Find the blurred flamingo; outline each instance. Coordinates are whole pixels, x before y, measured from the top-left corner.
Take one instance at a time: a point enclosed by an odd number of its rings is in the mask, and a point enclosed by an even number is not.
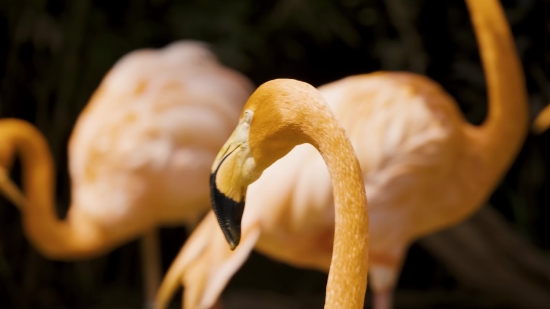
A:
[[[197,41],[178,41],[158,50],[146,49],[134,51],[122,58],[105,77],[76,122],[68,147],[72,200],[66,219],[61,221],[54,211],[54,169],[52,157],[46,141],[40,132],[27,122],[13,119],[0,120],[0,162],[4,168],[8,168],[15,153],[22,155],[24,196],[9,179],[5,170],[0,175],[0,190],[20,208],[26,235],[39,252],[50,259],[70,261],[99,256],[126,242],[141,236],[146,300],[151,304],[160,281],[160,266],[158,240],[155,227],[185,224],[193,226],[207,210],[209,203],[208,179],[210,168],[216,154],[238,121],[239,113],[253,87],[246,77],[220,64],[205,44]]]
[[[376,309],[392,308],[392,295],[407,248],[416,239],[462,221],[482,205],[513,161],[525,138],[527,130],[527,100],[522,70],[502,8],[497,0],[466,0],[479,44],[488,85],[489,111],[486,121],[477,128],[465,120],[453,98],[434,82],[424,77],[408,73],[393,73],[383,72],[349,77],[319,88],[348,134],[359,158],[369,201],[371,241],[369,266]],[[157,306],[162,309],[181,282],[185,287],[184,309],[209,308],[254,247],[263,254],[294,266],[327,271],[331,261],[334,225],[334,214],[331,204],[330,178],[319,155],[309,145],[301,145],[264,171],[261,177],[249,187],[246,198],[247,208],[243,216],[241,245],[234,251],[226,250],[222,233],[217,229],[214,215],[210,213],[193,233],[168,271],[157,296]]]
[[[532,131],[537,134],[543,133],[545,131],[550,127],[550,105],[548,105],[540,112],[533,123],[532,127]]]

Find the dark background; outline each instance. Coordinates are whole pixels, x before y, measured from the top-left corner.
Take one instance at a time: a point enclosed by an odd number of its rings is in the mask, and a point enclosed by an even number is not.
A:
[[[244,73],[258,85],[270,79],[284,77],[299,79],[317,86],[349,75],[382,70],[405,70],[427,75],[438,82],[456,98],[468,120],[477,125],[484,119],[487,107],[485,85],[477,47],[464,0],[234,0],[181,0],[0,0],[0,117],[18,117],[34,123],[47,137],[57,164],[57,203],[60,216],[64,216],[70,200],[66,147],[74,122],[104,75],[119,58],[133,50],[145,47],[161,47],[179,38],[207,41],[223,63]],[[127,243],[105,257],[76,263],[53,262],[40,257],[23,237],[18,210],[1,197],[0,204],[0,308],[140,308],[143,301],[138,242]],[[529,135],[519,157],[488,203],[504,217],[510,227],[550,264],[550,132],[539,136]],[[327,275],[311,271],[298,270],[254,254],[234,277],[223,296],[229,304],[251,303],[256,298],[290,308],[321,307]],[[396,303],[399,308],[506,308],[505,304],[496,305],[498,297],[486,295],[456,280],[452,273],[421,245],[414,245],[410,251],[399,283]],[[542,0],[501,1],[513,31],[527,80],[532,119],[550,100],[550,49],[544,47],[550,42],[550,1]],[[165,270],[188,235],[182,227],[161,230],[164,266]],[[11,177],[20,180],[17,165]],[[179,308],[180,296],[172,303],[172,308]],[[269,308],[256,304],[256,308]]]

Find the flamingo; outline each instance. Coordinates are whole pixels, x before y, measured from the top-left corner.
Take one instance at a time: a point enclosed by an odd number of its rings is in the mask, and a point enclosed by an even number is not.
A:
[[[548,105],[540,112],[533,123],[532,127],[532,131],[537,134],[543,133],[545,131],[550,127],[550,105]]]
[[[251,82],[241,74],[220,64],[204,42],[193,41],[177,41],[161,49],[143,49],[132,52],[120,59],[105,77],[78,119],[71,136],[68,148],[71,183],[71,204],[65,221],[56,216],[54,206],[54,166],[46,140],[38,130],[28,123],[17,119],[4,119],[0,121],[0,167],[0,190],[21,210],[25,234],[40,253],[50,259],[68,261],[91,258],[101,255],[128,241],[141,237],[146,301],[152,303],[161,277],[156,227],[185,224],[192,227],[207,210],[209,203],[208,177],[210,167],[217,152],[237,122],[240,110],[253,89]],[[22,155],[24,195],[7,177],[7,170],[15,153]]]
[[[369,269],[375,309],[392,308],[392,296],[407,249],[416,239],[461,222],[481,207],[515,158],[526,136],[528,119],[527,98],[521,65],[502,8],[497,0],[466,0],[480,48],[488,86],[489,114],[481,126],[473,126],[465,120],[453,98],[432,80],[415,74],[382,72],[348,77],[319,88],[347,133],[359,158],[369,201],[371,243]],[[216,227],[215,217],[211,212],[197,227],[169,269],[157,294],[157,308],[163,308],[180,283],[185,286],[184,305],[186,309],[209,308],[220,295],[224,287],[254,248],[273,259],[298,267],[328,271],[333,251],[334,215],[331,204],[330,179],[318,154],[308,144],[296,147],[287,155],[265,170],[260,178],[247,189],[247,208],[243,216],[241,245],[233,251],[223,250],[224,237]]]
[[[230,247],[236,255],[241,237],[241,221],[245,205],[245,199],[248,186],[256,181],[268,167],[287,154],[297,145],[308,144],[316,149],[328,168],[333,187],[335,218],[334,248],[330,264],[325,305],[327,309],[339,308],[362,309],[366,290],[368,261],[368,242],[369,238],[367,201],[359,162],[344,129],[335,118],[322,95],[313,87],[306,83],[290,79],[278,79],[264,83],[251,96],[245,105],[238,125],[218,154],[213,164],[210,179],[211,197],[216,218]],[[248,245],[246,252],[251,252]]]

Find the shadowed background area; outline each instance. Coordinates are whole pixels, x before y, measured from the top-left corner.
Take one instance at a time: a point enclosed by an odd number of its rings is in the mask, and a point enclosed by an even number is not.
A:
[[[161,47],[180,38],[207,41],[222,63],[245,74],[257,85],[274,78],[295,78],[318,86],[349,75],[382,70],[403,70],[428,75],[455,97],[467,119],[476,125],[483,120],[487,109],[485,84],[476,43],[464,0],[317,0],[241,1],[97,0],[1,0],[0,6],[0,117],[15,117],[31,121],[47,137],[57,166],[57,207],[60,217],[65,215],[70,199],[67,166],[67,141],[77,117],[102,78],[117,60],[130,51],[145,47]],[[519,156],[482,211],[460,226],[429,237],[412,246],[406,260],[396,293],[395,308],[506,308],[492,288],[499,284],[508,286],[518,301],[532,290],[550,294],[550,165],[550,132],[539,136],[529,135]],[[43,258],[31,247],[23,235],[19,211],[2,197],[0,204],[0,308],[141,308],[142,296],[138,242],[131,242],[100,258],[76,263],[53,262]],[[254,254],[232,280],[222,297],[230,308],[319,308],[323,305],[326,274],[293,268]],[[542,0],[501,1],[511,26],[526,77],[532,119],[550,100],[550,49],[545,48],[550,34],[550,1]],[[188,235],[183,228],[165,228],[161,230],[163,267],[167,268]],[[11,177],[20,181],[20,169],[17,162]],[[178,296],[170,308],[180,308]]]

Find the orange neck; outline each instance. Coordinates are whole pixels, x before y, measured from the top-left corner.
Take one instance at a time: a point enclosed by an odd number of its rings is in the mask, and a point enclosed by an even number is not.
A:
[[[343,308],[350,309],[363,308],[367,279],[368,266],[369,224],[367,202],[362,174],[358,160],[350,142],[343,128],[335,118],[321,94],[309,84],[292,80],[279,79],[265,83],[252,95],[244,109],[254,111],[250,130],[249,143],[258,167],[262,170],[283,156],[295,146],[302,143],[309,143],[316,147],[324,159],[331,177],[335,204],[335,227],[333,251],[326,291],[325,309]],[[263,123],[254,125],[255,120]]]
[[[547,130],[550,126],[550,106],[547,106],[537,117],[534,122],[533,125],[532,129],[534,133],[539,134]]]
[[[0,120],[0,135],[5,143],[10,145],[11,152],[8,156],[13,156],[13,152],[18,152],[21,156],[23,171],[23,186],[26,200],[22,206],[24,228],[27,236],[40,252],[50,258],[69,259],[89,256],[91,252],[96,252],[106,245],[98,236],[97,230],[87,222],[81,220],[77,222],[61,221],[56,214],[54,204],[54,164],[45,137],[30,124],[24,121],[13,119]]]
[[[316,140],[316,145],[326,164],[332,181],[335,210],[335,226],[333,251],[328,280],[325,308],[363,308],[364,298],[367,283],[368,261],[368,251],[369,239],[367,202],[363,179],[358,160],[349,140],[345,135],[341,128],[332,131],[329,139]],[[329,136],[317,129],[317,136]]]
[[[14,119],[5,119],[0,122],[0,134],[4,142],[11,145],[10,149],[13,152],[7,155],[12,157],[15,151],[21,155],[23,171],[23,186],[26,198],[26,204],[22,210],[25,216],[41,216],[43,222],[51,222],[57,220],[53,204],[54,186],[54,164],[46,140],[33,126],[26,122]]]
[[[474,142],[474,151],[482,153],[484,157],[490,158],[494,173],[499,179],[501,174],[512,162],[520,148],[526,136],[528,125],[528,109],[526,89],[521,64],[515,48],[513,38],[502,8],[498,0],[466,0],[479,46],[488,88],[489,109],[487,118],[483,125],[474,129],[471,135]]]

